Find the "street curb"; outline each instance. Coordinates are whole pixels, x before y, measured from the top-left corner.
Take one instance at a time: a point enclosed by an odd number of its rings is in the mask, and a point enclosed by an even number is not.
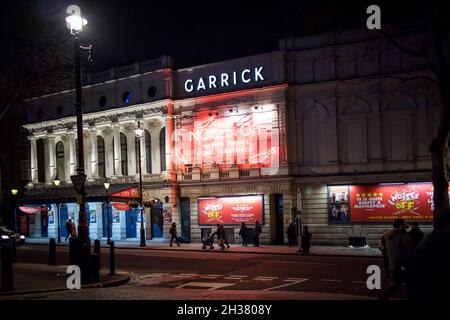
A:
[[[110,287],[114,287],[118,286],[123,285],[129,282],[131,278],[129,272],[119,272],[118,275],[124,274],[122,275],[124,276],[116,280],[112,280],[103,282],[84,285],[82,285],[80,290],[82,289],[105,288]],[[6,292],[0,292],[0,301],[2,297],[8,297],[20,295],[35,294],[45,293],[49,292],[70,291],[67,287],[59,287],[61,288],[42,289],[30,290],[26,291]]]
[[[341,254],[333,253],[329,254],[323,253],[312,253],[306,254],[295,252],[268,252],[260,251],[262,252],[244,251],[232,251],[220,250],[198,249],[181,249],[159,248],[152,248],[148,247],[144,248],[139,247],[115,246],[115,249],[125,249],[146,251],[148,250],[161,251],[184,252],[208,252],[221,253],[225,254],[229,252],[236,254],[260,254],[275,255],[308,256],[337,257],[360,258],[375,258],[379,259],[383,256],[367,255],[363,255]],[[26,243],[33,245],[42,245],[47,246],[47,244],[39,243]],[[68,247],[68,245],[62,244],[57,244],[57,246],[62,247]],[[109,248],[109,245],[101,245],[101,248]]]

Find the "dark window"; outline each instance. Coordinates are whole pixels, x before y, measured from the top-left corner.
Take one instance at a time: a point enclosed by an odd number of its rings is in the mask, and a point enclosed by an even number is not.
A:
[[[42,183],[45,182],[46,168],[45,162],[44,143],[43,139],[37,139],[36,144],[38,173],[38,181]]]
[[[122,100],[125,104],[129,104],[131,101],[131,93],[129,91],[125,91],[122,96]]]
[[[104,140],[101,136],[97,136],[97,143],[98,163],[98,171],[99,177],[103,177],[103,179],[106,175],[105,170],[105,145]]]
[[[155,97],[157,93],[157,89],[156,86],[153,85],[149,87],[147,92],[149,97],[153,98],[154,97]]]
[[[56,108],[56,113],[57,115],[61,115],[63,112],[63,107],[62,105],[58,105]]]
[[[42,118],[43,114],[44,113],[42,109],[39,109],[37,112],[37,118],[40,119]]]
[[[101,96],[99,99],[99,106],[104,107],[106,105],[107,101],[107,100],[106,96]]]
[[[147,173],[151,174],[152,172],[152,161],[151,156],[152,158],[151,151],[151,136],[148,130],[145,130],[145,143],[146,161],[146,165]]]
[[[165,139],[165,128],[162,128],[160,134],[160,160],[161,172],[166,170],[166,162]]]
[[[128,174],[127,159],[128,161],[127,146],[127,140],[125,134],[121,133],[120,132],[120,137],[121,155],[121,159],[122,175],[123,175],[127,176]]]

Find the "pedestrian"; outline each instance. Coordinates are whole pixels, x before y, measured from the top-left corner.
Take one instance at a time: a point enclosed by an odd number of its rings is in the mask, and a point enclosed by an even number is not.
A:
[[[309,229],[307,225],[303,226],[303,229],[301,237],[301,249],[303,253],[309,254],[310,252],[310,242],[312,235],[309,231],[308,229]]]
[[[389,259],[386,250],[386,239],[384,235],[384,232],[388,231],[386,230],[385,230],[382,235],[380,241],[379,249],[381,252],[382,253],[384,266],[385,274],[386,279],[390,279],[389,264]]]
[[[450,241],[450,209],[435,212],[434,230],[430,233],[420,242],[415,255],[412,260],[410,271],[408,274],[408,298],[414,300],[418,299],[434,301],[438,300],[443,301],[450,301]]]
[[[226,231],[223,225],[220,225],[222,240],[223,240],[223,244],[227,246],[227,250],[228,248],[229,250],[230,246],[227,240]]]
[[[72,234],[72,224],[71,219],[67,219],[66,224],[65,222],[65,226],[67,233],[67,237],[66,235],[65,241],[67,241],[67,240]]]
[[[71,229],[72,229],[71,233],[71,237],[77,237],[77,233],[76,226],[75,222],[72,219],[71,221]]]
[[[241,226],[238,236],[239,235],[240,235],[242,239],[242,245],[243,247],[247,247],[248,246],[247,239],[247,228],[244,221],[243,223],[242,221]]]
[[[290,247],[292,247],[294,245],[295,235],[295,227],[293,223],[291,222],[288,227],[287,229],[288,245]]]
[[[174,222],[173,222],[169,231],[171,235],[170,246],[170,247],[174,246],[172,245],[174,238],[178,247],[180,246],[177,235],[176,223]]]
[[[420,230],[418,222],[412,222],[411,224],[410,222],[411,229],[408,233],[411,237],[413,241],[414,247],[417,248],[420,242],[424,237],[424,233]]]
[[[261,233],[262,233],[262,229],[261,225],[257,219],[255,222],[254,245],[255,247],[259,247],[260,246],[260,242],[259,238]]]
[[[393,280],[393,284],[380,298],[380,300],[386,300],[400,288],[404,282],[406,284],[406,276],[410,262],[415,250],[412,239],[406,231],[406,226],[403,219],[396,219],[393,224],[393,228],[384,233],[386,244],[386,250],[389,261],[389,270],[390,276]]]

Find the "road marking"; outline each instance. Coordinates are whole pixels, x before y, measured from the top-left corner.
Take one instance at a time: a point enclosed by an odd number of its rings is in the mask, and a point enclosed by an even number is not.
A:
[[[265,291],[274,290],[280,288],[290,286],[294,284],[301,283],[309,280],[305,278],[300,280],[295,281],[291,281],[291,283],[286,284],[264,289],[262,290]],[[287,281],[289,280],[284,280]]]
[[[181,276],[198,276],[198,274],[184,273],[182,274],[179,275]]]
[[[365,281],[351,281],[354,283],[359,283],[364,284],[367,282]]]
[[[263,276],[260,276],[256,277],[252,280],[259,281],[270,281],[278,279],[278,277]]]
[[[187,287],[194,287],[209,288],[206,290],[214,290],[225,287],[234,285],[236,283],[222,283],[202,282],[188,282],[177,287],[174,289],[179,289]]]
[[[323,265],[336,266],[339,264],[329,263],[324,263],[306,262],[288,261],[283,261],[271,260],[263,261],[263,262],[270,263],[277,263],[296,264],[304,264],[319,265]]]
[[[334,279],[320,279],[320,281],[327,282],[342,282],[342,280]]]
[[[287,278],[287,279],[283,281],[300,281],[304,279],[305,278]]]
[[[247,275],[229,275],[229,277],[243,278],[248,277]]]

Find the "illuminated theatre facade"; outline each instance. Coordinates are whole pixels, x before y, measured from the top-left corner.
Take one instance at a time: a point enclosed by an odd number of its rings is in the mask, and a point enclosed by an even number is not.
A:
[[[111,214],[113,240],[139,240],[140,217],[133,205],[140,198],[137,187],[139,182],[137,148],[141,150],[146,230],[147,239],[168,239],[171,222],[176,222],[179,234],[196,243],[218,223],[224,224],[230,241],[238,244],[241,221],[253,228],[257,219],[262,225],[261,243],[283,243],[288,225],[301,213],[303,223],[309,225],[315,244],[348,244],[351,237],[365,237],[369,244],[377,243],[381,234],[396,217],[422,222],[429,229],[432,210],[432,187],[429,183],[431,163],[427,147],[437,127],[439,112],[436,86],[422,77],[414,80],[414,74],[428,75],[421,64],[401,55],[395,48],[365,34],[344,33],[341,38],[328,36],[280,40],[280,51],[183,69],[173,70],[170,58],[166,57],[91,75],[83,89],[85,159],[91,239],[106,238],[106,215]],[[17,224],[32,237],[55,237],[58,219],[55,198],[61,201],[60,217],[62,234],[67,216],[77,218],[76,194],[70,180],[76,169],[76,121],[73,111],[73,90],[28,100],[30,123],[24,127],[29,130],[31,165],[31,179],[24,198],[18,201]],[[142,140],[136,140],[134,130],[139,125],[145,131]],[[108,199],[103,186],[105,179],[111,182]],[[405,37],[402,41],[414,41],[422,35]],[[54,188],[54,179],[62,180],[60,188]],[[405,75],[413,79],[409,81],[398,80]],[[107,199],[113,204],[109,207],[104,204]]]

